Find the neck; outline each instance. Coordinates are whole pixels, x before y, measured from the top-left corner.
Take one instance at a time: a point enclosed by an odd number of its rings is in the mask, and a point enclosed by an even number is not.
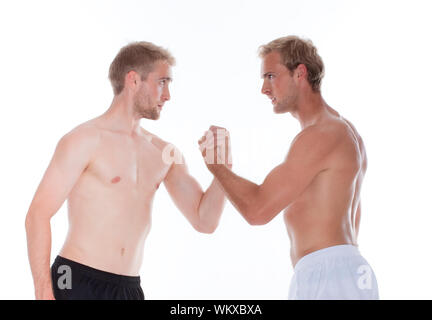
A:
[[[114,96],[113,100],[111,105],[106,112],[102,115],[108,123],[111,129],[117,131],[121,131],[130,135],[134,135],[139,134],[140,128],[140,122],[141,116],[136,113],[134,109],[133,101],[130,97],[125,94],[121,94]]]
[[[312,90],[308,90],[300,95],[297,106],[295,110],[290,113],[299,120],[302,130],[312,125],[316,124],[319,120],[327,111],[327,105],[322,97],[320,92],[313,92]]]

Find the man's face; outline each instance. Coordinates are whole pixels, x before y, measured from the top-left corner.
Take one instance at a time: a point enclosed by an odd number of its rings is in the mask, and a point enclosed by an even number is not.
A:
[[[138,80],[138,90],[134,97],[134,109],[141,117],[154,120],[159,119],[161,110],[162,110],[164,103],[170,99],[169,84],[172,80],[171,73],[171,68],[167,61],[156,61],[154,65],[153,71],[150,72],[145,80]]]
[[[263,84],[261,92],[269,97],[274,107],[274,113],[280,113],[291,112],[297,108],[298,92],[297,86],[294,80],[294,76],[281,62],[281,58],[280,53],[276,51],[273,51],[264,56],[262,62],[262,66],[261,73],[262,71]]]

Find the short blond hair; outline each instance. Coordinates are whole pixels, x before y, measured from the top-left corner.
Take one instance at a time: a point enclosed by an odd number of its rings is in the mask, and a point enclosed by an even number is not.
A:
[[[259,47],[259,56],[262,58],[269,53],[273,51],[276,51],[280,53],[282,58],[282,63],[292,72],[296,69],[298,65],[303,64],[306,66],[308,73],[308,81],[314,91],[320,91],[321,81],[324,76],[324,65],[322,59],[318,54],[316,48],[310,40],[300,38],[296,36],[288,36],[279,38]]]
[[[168,50],[148,42],[143,41],[139,42],[134,42],[127,45],[120,49],[120,50],[112,62],[109,69],[109,78],[115,95],[118,95],[123,90],[124,86],[125,75],[131,71],[135,71],[141,75],[142,80],[146,80],[147,76],[153,69],[155,62],[161,60],[166,61],[171,65],[175,65],[175,60]]]

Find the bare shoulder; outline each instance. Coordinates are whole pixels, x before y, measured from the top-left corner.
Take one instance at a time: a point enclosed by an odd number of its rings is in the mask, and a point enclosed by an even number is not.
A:
[[[157,148],[161,151],[163,151],[167,149],[171,150],[175,149],[177,153],[178,152],[180,151],[170,142],[164,140],[155,134],[152,133],[146,130],[141,127],[141,130],[143,134],[143,139],[145,139],[150,142]]]
[[[301,131],[294,139],[292,143],[287,157],[294,161],[303,162],[307,159],[311,163],[320,163],[321,167],[330,168],[348,169],[351,171],[359,166],[362,158],[358,143],[353,132],[347,124],[339,118],[333,117],[314,125],[308,127]]]
[[[100,129],[91,120],[77,126],[71,130],[67,133],[60,139],[59,144],[66,145],[74,148],[80,146],[84,147],[93,148],[97,145],[100,139]]]
[[[172,175],[167,174],[174,171],[177,172],[181,172],[183,173],[188,171],[184,156],[178,148],[173,144],[162,139],[156,135],[146,130],[141,127],[141,130],[144,136],[143,138],[152,143],[155,147],[161,151],[163,160],[170,168],[165,176],[168,177],[168,180]]]
[[[170,143],[162,139],[158,136],[157,135],[146,130],[141,127],[140,126],[141,132],[143,135],[143,139],[144,139],[150,142],[157,148],[161,151],[170,144]]]
[[[159,149],[162,154],[162,159],[163,157],[165,163],[170,165],[171,169],[176,168],[176,169],[180,168],[182,172],[183,171],[187,170],[185,159],[181,151],[173,144],[162,139],[156,135],[142,128],[141,129],[145,139],[150,142],[158,149]]]
[[[314,126],[311,126],[311,130],[315,130],[316,133],[321,135],[325,138],[329,139],[333,139],[343,145],[347,143],[350,144],[354,143],[356,145],[360,145],[361,137],[356,129],[353,124],[346,119],[341,116],[337,117],[332,117]]]
[[[336,146],[342,140],[344,133],[342,127],[333,122],[328,122],[320,124],[312,125],[304,129],[294,137],[291,148],[298,149],[307,149],[307,151],[313,151],[332,148]]]

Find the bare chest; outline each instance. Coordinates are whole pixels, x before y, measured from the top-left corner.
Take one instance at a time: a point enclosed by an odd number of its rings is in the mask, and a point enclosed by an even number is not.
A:
[[[162,151],[151,142],[144,138],[138,139],[133,139],[122,137],[107,137],[102,142],[95,154],[91,162],[84,172],[87,182],[101,185],[101,187],[118,190],[124,189],[142,191],[156,191],[169,169],[169,164],[165,163],[162,156]]]

